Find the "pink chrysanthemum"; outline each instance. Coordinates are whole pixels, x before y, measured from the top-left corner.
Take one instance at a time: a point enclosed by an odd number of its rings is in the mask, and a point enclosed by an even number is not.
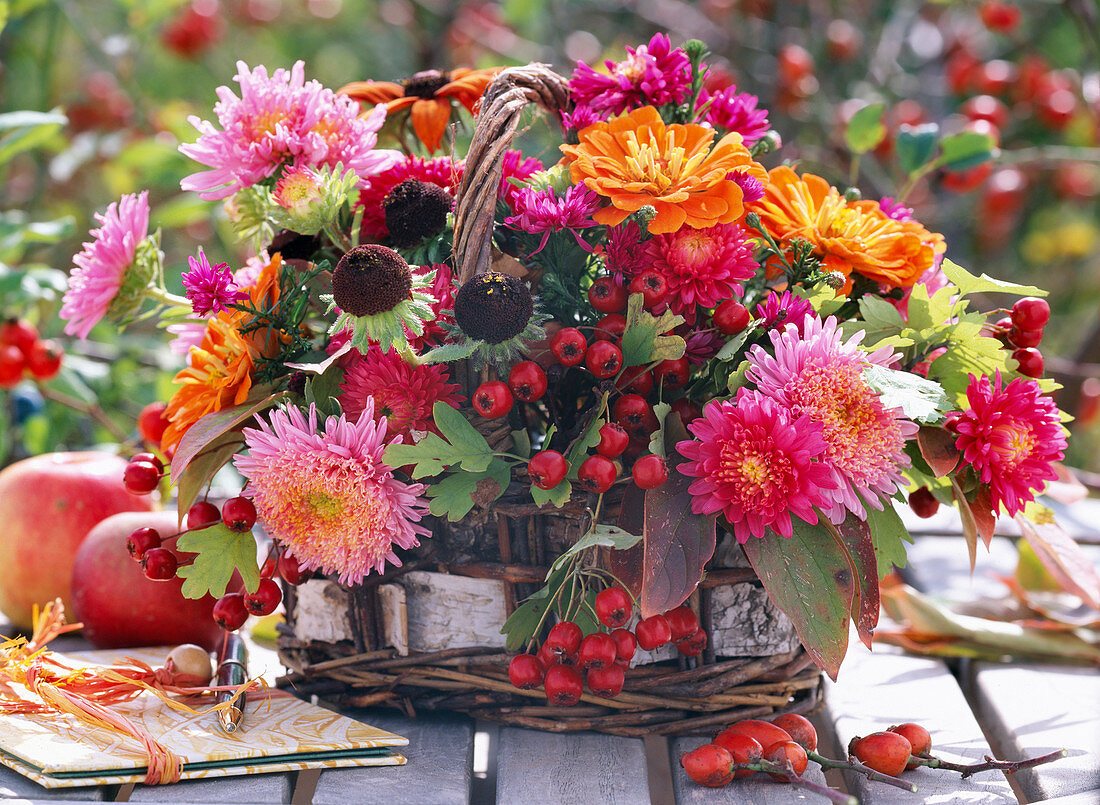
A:
[[[620,285],[628,283],[635,275],[648,267],[650,262],[648,254],[647,243],[642,241],[641,227],[633,218],[629,218],[618,226],[608,227],[603,256],[606,267]]]
[[[311,206],[321,199],[323,190],[321,175],[312,168],[304,166],[287,169],[278,180],[272,194],[274,201],[279,205],[292,213],[303,214],[307,212]]]
[[[421,275],[433,270],[436,272],[429,292],[434,301],[430,305],[436,319],[422,323],[425,329],[419,337],[407,329],[405,330],[414,349],[421,353],[443,343],[448,333],[443,327],[443,323],[454,324],[453,316],[443,311],[452,311],[454,306],[454,285],[451,268],[446,264],[434,264],[429,266],[413,267],[413,273]]]
[[[517,183],[523,183],[536,173],[543,170],[543,165],[539,160],[533,157],[525,157],[520,151],[512,149],[505,152],[502,162],[501,180],[498,190],[498,197],[505,202],[514,210],[518,193],[523,189]]]
[[[348,419],[356,423],[367,411],[379,418],[386,417],[392,432],[408,437],[414,432],[436,431],[432,419],[432,410],[435,402],[443,402],[458,409],[462,399],[457,393],[459,386],[448,382],[449,376],[446,366],[425,364],[413,366],[392,349],[384,354],[377,346],[371,346],[366,355],[351,364],[341,384],[339,400]]]
[[[593,249],[579,237],[578,230],[598,226],[591,218],[592,213],[601,206],[601,197],[582,184],[569,187],[560,199],[551,187],[541,191],[534,188],[520,188],[514,198],[513,208],[517,214],[506,218],[504,222],[507,226],[532,234],[543,233],[538,247],[529,256],[536,254],[544,248],[552,232],[567,229],[573,234],[581,248],[589,252]]]
[[[737,132],[741,135],[746,146],[752,146],[762,138],[769,130],[768,110],[758,107],[759,97],[746,93],[738,92],[735,86],[731,86],[712,94],[705,91],[701,92],[698,101],[700,107],[709,101],[705,121],[711,125],[727,132]]]
[[[879,206],[885,215],[890,218],[897,221],[909,221],[914,220],[913,215],[913,209],[896,200],[892,197],[883,197],[879,202]]]
[[[355,424],[343,416],[327,418],[321,431],[315,406],[311,405],[307,416],[298,408],[272,412],[269,423],[259,418],[259,428],[245,428],[243,432],[249,453],[233,457],[237,468],[249,481],[245,494],[250,495],[269,534],[285,546],[305,568],[339,575],[340,584],[357,585],[372,569],[382,573],[386,562],[401,566],[393,546],[407,549],[419,545],[418,537],[430,537],[430,531],[418,522],[429,512],[421,496],[426,487],[422,484],[406,484],[394,478],[391,468],[384,463],[383,454],[388,444],[400,442],[400,437],[387,439],[387,422],[373,418],[373,403],[369,401],[365,414]]]
[[[905,418],[901,408],[887,409],[863,376],[867,365],[885,366],[893,361],[893,351],[887,346],[868,354],[858,347],[865,333],[858,332],[846,341],[833,316],[823,322],[815,316],[805,321],[804,336],[793,324],[769,334],[775,353],[774,357],[757,344],[748,351],[748,378],[756,383],[759,391],[800,415],[805,415],[821,425],[826,448],[823,462],[830,470],[836,485],[829,504],[821,509],[833,523],[842,522],[848,510],[863,519],[866,515],[863,502],[882,510],[881,497],[894,494],[904,481],[900,470],[911,463],[904,452],[905,440],[917,432],[916,424]]]
[[[200,347],[206,334],[207,326],[205,322],[186,321],[182,323],[167,325],[166,330],[174,337],[169,343],[169,350],[174,354],[187,357],[188,363],[190,363],[190,353],[192,347]]]
[[[764,329],[783,330],[789,324],[793,324],[801,335],[806,320],[815,315],[812,305],[806,300],[786,290],[780,295],[773,291],[755,308],[754,316],[761,321]]]
[[[91,330],[109,311],[113,303],[123,290],[135,261],[138,244],[147,237],[149,215],[148,192],[137,194],[123,195],[119,202],[110,204],[104,214],[94,216],[101,226],[90,231],[93,241],[83,243],[83,251],[73,257],[74,268],[69,275],[68,286],[59,315],[66,320],[65,333],[86,339]],[[142,281],[142,288],[130,288],[128,292],[137,293],[145,289]]]
[[[395,151],[375,150],[377,132],[385,120],[385,105],[379,105],[368,115],[360,119],[358,102],[333,92],[314,80],[305,82],[303,61],[296,62],[290,71],[280,68],[270,76],[262,65],[251,71],[243,61],[237,61],[240,98],[227,85],[217,88],[219,100],[214,109],[221,131],[210,122],[191,115],[189,122],[201,133],[196,143],[181,145],[179,151],[211,169],[190,175],[181,182],[182,189],[200,191],[201,198],[221,199],[272,176],[282,165],[335,167],[338,163],[365,178],[386,168],[399,158]]]
[[[741,189],[743,194],[743,202],[746,204],[757,201],[763,198],[765,194],[765,187],[763,183],[746,171],[733,171],[728,174],[726,178],[731,181],[735,182]]]
[[[600,112],[586,105],[579,104],[570,112],[561,112],[562,128],[567,131],[578,131],[594,123],[606,121],[608,116],[607,112]]]
[[[184,273],[181,278],[187,298],[191,301],[194,314],[203,317],[216,314],[229,309],[231,305],[248,298],[248,294],[239,290],[233,275],[226,262],[213,266],[200,247],[198,259],[188,256],[189,271]]]
[[[701,417],[687,425],[696,440],[678,442],[677,449],[688,461],[679,466],[679,472],[696,479],[690,485],[692,511],[697,514],[723,513],[739,542],[745,543],[751,535],[762,539],[769,528],[787,538],[793,535],[791,513],[811,524],[819,521],[815,509],[829,504],[829,493],[836,485],[828,469],[819,460],[825,448],[820,424],[803,415],[797,415],[755,391],[739,388],[736,401],[708,402]]]
[[[685,227],[675,232],[655,236],[648,243],[648,252],[653,268],[668,280],[670,308],[676,313],[694,313],[696,305],[711,309],[722,301],[743,293],[741,283],[753,277],[759,266],[754,258],[756,247],[741,227],[734,224],[721,224],[701,229]]]
[[[445,157],[427,159],[411,156],[402,159],[391,167],[371,177],[359,196],[359,204],[363,211],[360,236],[366,239],[383,239],[390,235],[386,226],[383,203],[387,195],[399,184],[410,179],[442,187],[454,197],[462,178],[464,163]]]
[[[964,461],[972,465],[981,482],[990,484],[991,500],[995,513],[1002,505],[1010,517],[1021,511],[1044,488],[1046,480],[1055,480],[1057,475],[1051,463],[1062,460],[1067,441],[1060,423],[1060,412],[1051,398],[1043,393],[1036,382],[1029,378],[1016,378],[1003,387],[999,370],[993,381],[987,376],[976,378],[972,375],[966,393],[969,409],[950,415],[949,427],[957,433],[956,446],[962,452]]]
[[[659,33],[654,35],[648,44],[626,49],[628,54],[624,61],[616,63],[609,60],[604,62],[609,74],[598,73],[584,62],[579,62],[569,82],[572,96],[576,104],[587,106],[593,110],[615,115],[637,107],[648,105],[658,107],[670,102],[680,103],[687,97],[691,82],[691,66],[689,57],[682,48],[673,49],[667,35]]]
[[[698,366],[705,364],[715,356],[727,342],[727,338],[714,330],[694,332],[687,337],[685,356],[691,365]]]

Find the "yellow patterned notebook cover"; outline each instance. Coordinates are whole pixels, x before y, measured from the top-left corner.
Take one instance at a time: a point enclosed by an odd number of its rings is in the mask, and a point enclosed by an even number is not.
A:
[[[182,780],[307,769],[404,764],[406,759],[389,748],[408,745],[408,740],[289,696],[249,702],[239,732],[228,735],[219,730],[216,714],[195,716],[170,709],[148,694],[116,708],[149,731],[158,741],[185,760]],[[109,730],[90,728],[68,715],[0,715],[0,762],[47,788],[103,785],[144,781],[146,757],[138,741]],[[136,649],[123,651],[89,652],[65,656],[84,665],[110,664],[125,654],[155,666],[162,664],[168,649]]]

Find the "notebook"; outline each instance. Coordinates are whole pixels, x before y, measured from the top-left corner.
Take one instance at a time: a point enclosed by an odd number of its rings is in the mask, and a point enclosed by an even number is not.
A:
[[[146,694],[115,708],[148,730],[155,739],[185,761],[181,780],[310,769],[394,765],[403,765],[407,759],[391,750],[408,744],[408,740],[287,695],[249,702],[239,731],[227,735],[219,729],[216,714],[196,715],[174,711],[152,695]],[[0,762],[43,786],[52,788],[144,782],[147,760],[139,741],[109,730],[89,727],[66,714],[34,715],[0,715]],[[168,648],[80,652],[60,656],[79,665],[111,664],[124,655],[158,666],[164,663]]]

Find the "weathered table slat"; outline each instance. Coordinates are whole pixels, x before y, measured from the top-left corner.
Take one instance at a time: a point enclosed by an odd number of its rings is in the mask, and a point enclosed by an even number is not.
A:
[[[1017,781],[1029,801],[1040,801],[1061,796],[1092,792],[1093,804],[1100,801],[1100,751],[1100,676],[1094,668],[1068,667],[1034,664],[997,665],[988,663],[972,663],[971,677],[978,715],[1002,753],[1009,758],[1040,755],[1062,748],[1069,750],[1069,756],[1056,762],[1021,771],[1016,774]]]
[[[429,715],[419,719],[409,719],[389,711],[371,710],[351,710],[343,714],[407,738],[410,746],[396,750],[408,757],[408,765],[400,767],[371,767],[322,771],[313,796],[313,805],[342,805],[354,803],[386,803],[390,805],[464,805],[470,801],[474,729],[473,721],[467,717],[455,715]]]
[[[290,803],[293,791],[294,773],[270,773],[184,781],[168,786],[155,786],[135,785],[129,798],[132,802],[177,803],[241,803],[245,802]]]
[[[956,763],[980,762],[991,751],[957,682],[941,660],[907,656],[887,646],[876,646],[873,655],[852,637],[853,643],[835,684],[827,680],[825,695],[826,720],[835,726],[838,745],[843,749],[853,737],[883,730],[892,725],[913,721],[924,725],[932,735],[933,754]],[[916,795],[860,776],[849,775],[848,782],[851,791],[866,805],[885,803],[984,803],[1017,803],[1017,799],[1004,775],[999,772],[983,772],[965,781],[956,773],[918,769],[903,774],[920,789]]]
[[[739,805],[787,805],[791,803],[821,803],[826,801],[819,795],[804,791],[760,775],[736,780],[722,788],[709,788],[696,784],[689,779],[680,764],[681,756],[708,741],[703,737],[685,737],[669,740],[670,762],[672,769],[675,798],[677,805],[719,805],[723,803],[735,803]],[[827,784],[824,775],[816,764],[810,763],[805,774],[806,780],[823,785]]]
[[[91,801],[103,801],[105,797],[104,788],[86,787],[55,789],[47,789],[6,767],[0,767],[0,798],[6,805],[10,805],[10,800],[16,800],[21,798],[47,801],[66,800]]]
[[[908,566],[916,586],[922,591],[956,600],[973,600],[977,598],[1002,598],[1008,593],[1008,588],[995,577],[999,575],[1013,575],[1017,564],[1018,552],[1012,540],[1002,537],[993,537],[988,552],[984,545],[978,544],[975,570],[971,574],[968,550],[962,537],[916,537],[914,545],[908,548]]]
[[[548,805],[590,802],[608,805],[634,805],[650,802],[644,744],[642,740],[594,733],[559,734],[512,728],[501,729],[497,765],[497,802],[512,805]]]

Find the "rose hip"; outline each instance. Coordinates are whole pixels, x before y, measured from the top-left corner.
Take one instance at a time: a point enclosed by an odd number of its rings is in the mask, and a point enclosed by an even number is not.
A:
[[[771,721],[774,725],[782,729],[790,735],[791,739],[808,751],[816,751],[818,741],[816,730],[811,722],[802,715],[790,713],[785,713]]]
[[[733,778],[733,773],[731,769],[733,758],[727,750],[714,744],[706,744],[680,757],[681,764],[690,779],[698,784],[710,787],[720,787],[729,783]]]
[[[802,746],[793,741],[786,741],[776,743],[766,749],[763,756],[764,759],[783,766],[791,765],[794,775],[801,776],[805,771],[807,766],[808,758],[806,751]],[[773,779],[782,782],[788,782],[785,778],[776,774],[769,774]]]
[[[932,741],[930,733],[922,726],[915,723],[910,722],[890,727],[887,731],[896,733],[906,738],[911,743],[911,754],[916,756],[927,755],[931,752]],[[906,765],[907,771],[916,768],[920,764],[910,763]]]
[[[866,737],[854,737],[848,747],[849,754],[855,757],[864,764],[874,770],[890,776],[896,776],[904,770],[912,753],[912,746],[906,737],[897,732],[874,732]]]
[[[732,757],[734,763],[741,764],[753,763],[761,759],[763,755],[763,749],[758,741],[742,733],[731,732],[724,730],[715,737],[713,743],[720,746],[728,751]],[[748,777],[756,772],[746,769],[734,772],[734,779]]]

